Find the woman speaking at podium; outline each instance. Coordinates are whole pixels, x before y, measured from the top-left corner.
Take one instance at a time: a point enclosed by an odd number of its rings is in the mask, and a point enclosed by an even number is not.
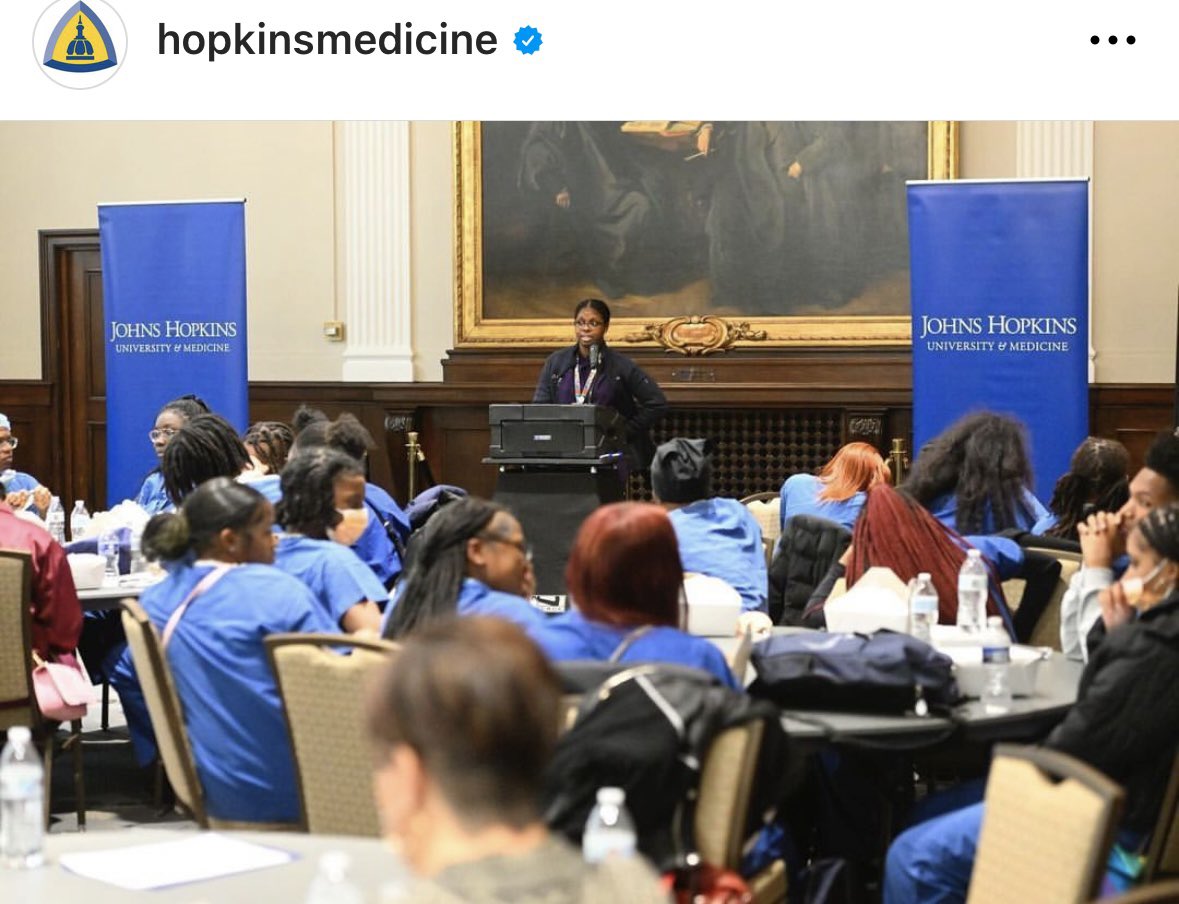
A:
[[[577,304],[574,311],[576,345],[553,352],[546,360],[533,397],[533,403],[582,404],[605,406],[616,410],[626,422],[627,462],[632,469],[647,470],[655,449],[648,430],[668,409],[666,397],[656,382],[628,357],[607,347],[605,340],[611,317],[610,308],[601,299],[584,299]]]

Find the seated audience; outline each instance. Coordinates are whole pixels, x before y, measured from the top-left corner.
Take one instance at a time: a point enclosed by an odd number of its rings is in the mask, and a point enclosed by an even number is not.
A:
[[[157,458],[162,461],[166,447],[179,430],[193,418],[210,412],[206,403],[194,395],[186,395],[166,403],[158,413],[149,437]],[[174,506],[166,491],[161,467],[157,465],[146,477],[134,501],[151,514],[172,510]]]
[[[20,440],[12,435],[10,419],[5,415],[0,413],[0,480],[6,488],[4,500],[12,509],[19,510],[30,509],[43,519],[53,498],[50,490],[44,486],[32,475],[14,469],[14,454]]]
[[[868,443],[854,442],[845,445],[822,467],[817,476],[803,473],[793,475],[784,482],[780,491],[780,522],[784,530],[787,521],[796,515],[804,514],[836,522],[850,531],[866,501],[867,490],[881,482],[889,482],[889,473],[886,463],[878,451]]]
[[[203,483],[215,477],[228,477],[234,479],[248,479],[254,475],[248,453],[233,427],[220,415],[204,414],[193,417],[176,432],[165,447],[160,465],[166,493],[174,505],[180,505],[186,496]]]
[[[533,637],[553,661],[583,660],[674,663],[709,671],[730,688],[739,687],[718,647],[706,639],[680,631],[683,572],[675,533],[668,515],[656,505],[625,502],[606,505],[593,512],[579,528],[566,569],[566,583],[574,609],[548,621]]]
[[[304,407],[296,412],[297,439],[295,447],[299,450],[316,447],[328,447],[344,453],[362,464],[366,476],[364,504],[370,513],[368,525],[353,547],[358,556],[370,567],[386,588],[391,588],[402,572],[404,549],[410,533],[410,522],[406,513],[384,489],[367,480],[369,452],[376,445],[370,433],[353,415],[346,413],[331,422],[323,413]]]
[[[1126,539],[1138,521],[1154,508],[1179,500],[1179,439],[1170,433],[1163,433],[1156,438],[1147,452],[1144,466],[1129,484],[1129,498],[1117,512],[1100,511],[1090,515],[1077,525],[1082,555],[1082,566],[1073,576],[1061,602],[1061,650],[1067,657],[1084,660],[1088,658],[1087,637],[1101,615],[1100,593],[1111,585],[1125,568]]]
[[[586,864],[579,852],[548,831],[540,815],[541,780],[555,745],[561,696],[559,683],[550,666],[518,627],[494,618],[448,619],[424,626],[409,639],[369,694],[369,727],[375,749],[374,790],[384,832],[416,876],[404,899],[419,904],[461,904],[465,902],[513,902],[517,904],[653,904],[667,901],[650,869],[639,858],[610,858],[599,865]]]
[[[281,475],[282,498],[277,507],[277,519],[283,530],[279,537],[275,563],[278,568],[297,578],[310,588],[324,610],[344,631],[378,630],[381,622],[380,609],[389,601],[386,590],[350,547],[364,530],[368,519],[368,511],[364,506],[364,475],[360,464],[342,453],[326,448],[318,448],[296,454],[286,464]]]
[[[1118,441],[1089,436],[1076,449],[1070,461],[1069,471],[1057,480],[1049,506],[1049,513],[1033,527],[1032,533],[1074,541],[1078,540],[1077,527],[1087,516],[1097,511],[1117,511],[1124,506],[1129,497],[1128,479],[1129,455],[1125,447]]]
[[[463,497],[443,506],[414,538],[409,557],[408,569],[386,616],[383,635],[396,640],[440,619],[460,615],[494,615],[533,630],[544,622],[545,616],[527,600],[535,592],[530,550],[519,521],[502,507],[477,497]]]
[[[31,646],[43,659],[72,662],[82,629],[83,615],[65,552],[44,528],[20,518],[6,501],[7,485],[0,481],[0,548],[27,551],[31,556]]]
[[[923,448],[903,488],[946,525],[964,535],[988,535],[1012,528],[1028,531],[1048,513],[1031,491],[1032,476],[1023,427],[1017,420],[990,412],[978,412],[961,418]]]
[[[760,525],[746,507],[736,500],[712,497],[712,444],[709,440],[676,438],[659,446],[651,463],[651,481],[654,498],[667,511],[677,538],[683,570],[721,579],[738,592],[745,612],[764,614],[766,610],[767,572]],[[768,616],[760,620],[770,627]]]
[[[255,472],[262,476],[277,475],[281,472],[291,452],[295,437],[291,427],[285,423],[274,421],[261,421],[253,424],[242,438],[243,444],[247,451]]]
[[[1179,706],[1175,705],[1179,671],[1179,506],[1173,504],[1147,512],[1127,537],[1129,564],[1122,580],[1100,592],[1106,635],[1093,649],[1082,677],[1076,704],[1045,741],[1046,746],[1083,760],[1126,788],[1126,802],[1119,839],[1124,847],[1141,848],[1158,815],[1179,741]],[[884,895],[885,902],[964,901],[984,808],[978,803],[920,824],[899,836],[888,853]],[[1131,606],[1139,613],[1136,619],[1129,618]]]
[[[293,762],[279,694],[262,642],[267,635],[284,632],[336,632],[337,628],[302,583],[274,568],[273,506],[254,490],[225,477],[206,482],[186,497],[178,512],[156,515],[144,530],[143,549],[148,558],[164,560],[170,572],[168,578],[144,590],[140,602],[156,627],[161,631],[210,816],[220,819],[265,822],[293,822],[299,818],[300,808]],[[113,677],[141,764],[149,761],[154,752],[150,724],[129,652],[125,652]],[[222,575],[202,588],[216,571]]]
[[[889,567],[902,581],[907,582],[923,571],[930,574],[939,599],[939,624],[956,624],[958,574],[972,540],[986,540],[979,547],[991,573],[987,614],[1009,618],[996,572],[1009,569],[1010,564],[996,565],[994,558],[1020,554],[1016,543],[1002,538],[961,538],[903,493],[882,482],[870,490],[865,508],[856,523],[851,544],[814,593],[803,617],[804,624],[819,628],[825,623],[821,611],[836,581],[843,576],[849,588],[873,566]]]

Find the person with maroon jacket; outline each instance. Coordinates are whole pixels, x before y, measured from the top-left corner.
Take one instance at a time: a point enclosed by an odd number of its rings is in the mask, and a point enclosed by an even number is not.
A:
[[[45,659],[72,658],[78,643],[83,621],[82,611],[65,552],[46,530],[18,517],[4,500],[4,491],[0,487],[0,548],[28,551],[32,558],[31,590],[32,648]]]

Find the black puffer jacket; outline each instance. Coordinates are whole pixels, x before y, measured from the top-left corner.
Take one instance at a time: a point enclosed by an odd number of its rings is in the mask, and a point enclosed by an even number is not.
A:
[[[810,515],[792,516],[785,524],[769,569],[769,590],[768,601],[770,618],[778,625],[802,625],[802,615],[813,592],[833,565],[842,555],[851,541],[851,532],[836,522]]]
[[[1136,621],[1113,630],[1092,651],[1082,677],[1076,704],[1045,742],[1046,746],[1068,753],[1092,765],[1125,787],[1127,794],[1124,828],[1148,832],[1156,820],[1179,742],[1179,592],[1142,614]]]
[[[668,407],[666,397],[656,382],[628,357],[603,345],[601,362],[603,382],[614,381],[613,406],[626,422],[628,452],[632,466],[644,470],[648,468],[654,453],[654,446],[649,433],[651,426],[667,413]],[[556,403],[557,387],[562,377],[574,367],[578,347],[574,345],[552,353],[546,361],[537,384],[532,402],[537,403]]]

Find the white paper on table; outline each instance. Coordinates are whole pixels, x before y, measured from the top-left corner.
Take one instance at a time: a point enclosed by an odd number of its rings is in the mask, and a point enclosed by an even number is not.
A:
[[[226,837],[215,833],[206,832],[174,841],[135,845],[98,851],[67,853],[59,857],[61,867],[81,876],[108,883],[129,890],[157,889],[277,866],[295,860],[295,853]]]

